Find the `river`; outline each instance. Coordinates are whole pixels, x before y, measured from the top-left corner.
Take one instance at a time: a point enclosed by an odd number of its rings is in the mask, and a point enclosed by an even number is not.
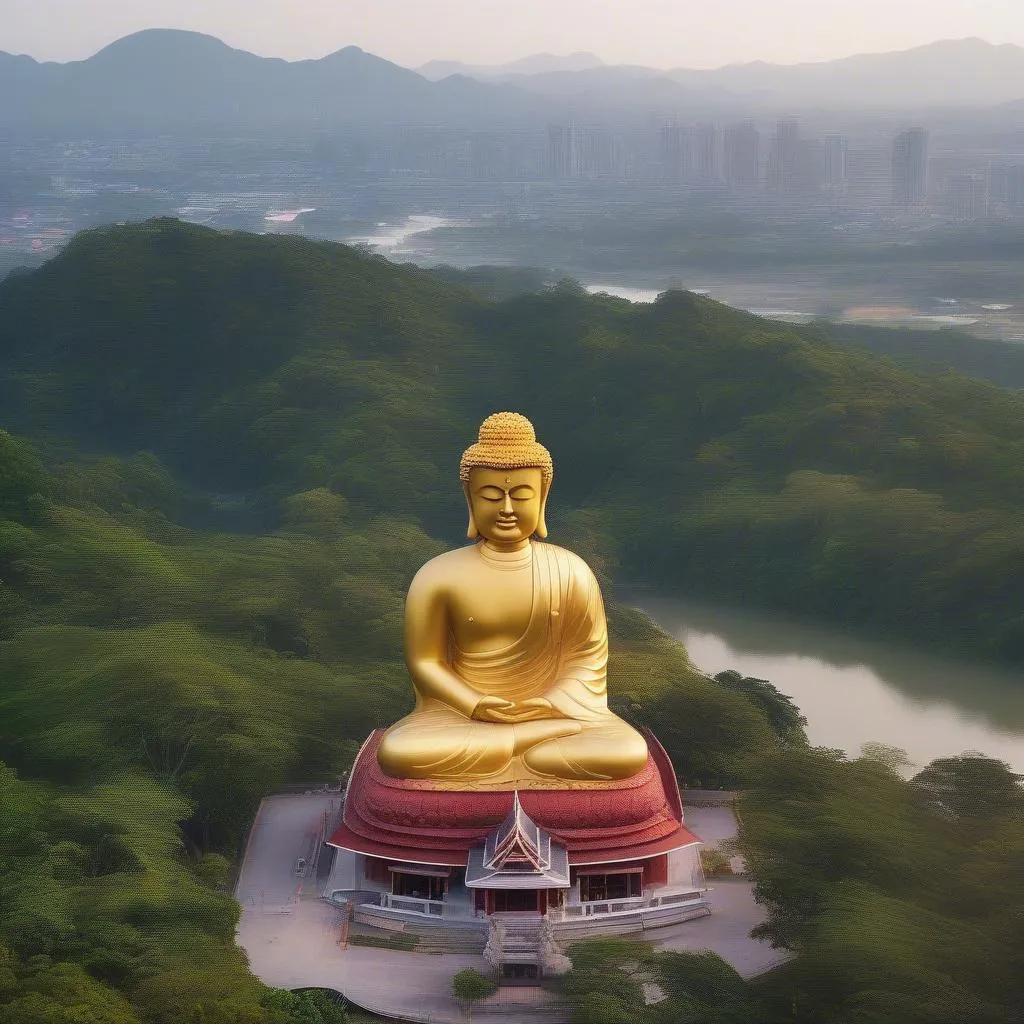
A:
[[[694,665],[712,674],[728,668],[769,681],[798,704],[808,721],[807,733],[812,744],[842,749],[855,757],[865,742],[878,742],[902,748],[917,768],[934,759],[974,750],[1005,761],[1024,774],[1024,673],[933,654],[897,643],[850,636],[840,630],[798,622],[776,614],[633,593],[627,602],[642,608],[669,633],[684,642]]]
[[[374,234],[348,237],[344,240],[350,244],[364,244],[389,257],[401,256],[422,258],[430,252],[429,244],[424,252],[420,251],[414,240],[415,236],[426,235],[432,231],[453,224],[457,222],[445,218],[431,215],[411,215],[406,217],[399,223],[379,222]]]

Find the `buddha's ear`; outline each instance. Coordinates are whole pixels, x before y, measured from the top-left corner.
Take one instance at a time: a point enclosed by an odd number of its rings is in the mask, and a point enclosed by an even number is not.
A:
[[[479,538],[480,535],[474,518],[471,501],[470,502],[469,486],[468,481],[462,484],[468,511],[468,518],[467,537],[474,540]]]
[[[545,515],[547,501],[551,486],[551,479],[542,481],[540,513],[535,533],[535,535],[542,539],[546,538],[548,534]]]

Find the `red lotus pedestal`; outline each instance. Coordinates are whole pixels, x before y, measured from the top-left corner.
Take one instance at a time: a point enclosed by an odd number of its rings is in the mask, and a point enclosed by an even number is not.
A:
[[[375,858],[411,863],[465,867],[471,847],[477,846],[507,817],[513,805],[514,792],[453,790],[428,781],[397,779],[385,775],[377,763],[377,751],[383,732],[378,730],[367,739],[351,771],[342,822],[329,840],[330,845]],[[654,736],[646,735],[650,755],[645,769],[628,779],[610,782],[599,788],[525,789],[518,792],[519,802],[529,818],[566,848],[571,866],[653,859],[700,841],[683,826],[682,802],[669,758]]]

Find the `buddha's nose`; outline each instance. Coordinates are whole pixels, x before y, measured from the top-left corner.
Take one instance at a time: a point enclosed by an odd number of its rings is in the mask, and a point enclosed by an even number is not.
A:
[[[501,510],[502,514],[507,516],[513,513],[512,501],[510,495],[506,493],[504,499]]]

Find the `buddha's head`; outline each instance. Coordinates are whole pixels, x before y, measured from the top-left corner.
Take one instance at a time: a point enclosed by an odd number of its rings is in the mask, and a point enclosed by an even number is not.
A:
[[[499,412],[488,417],[480,427],[478,441],[464,452],[460,464],[460,476],[466,497],[469,513],[468,537],[482,537],[497,547],[510,548],[520,546],[533,536],[546,537],[545,507],[553,476],[553,464],[549,451],[537,441],[533,426],[527,418],[517,413]]]

